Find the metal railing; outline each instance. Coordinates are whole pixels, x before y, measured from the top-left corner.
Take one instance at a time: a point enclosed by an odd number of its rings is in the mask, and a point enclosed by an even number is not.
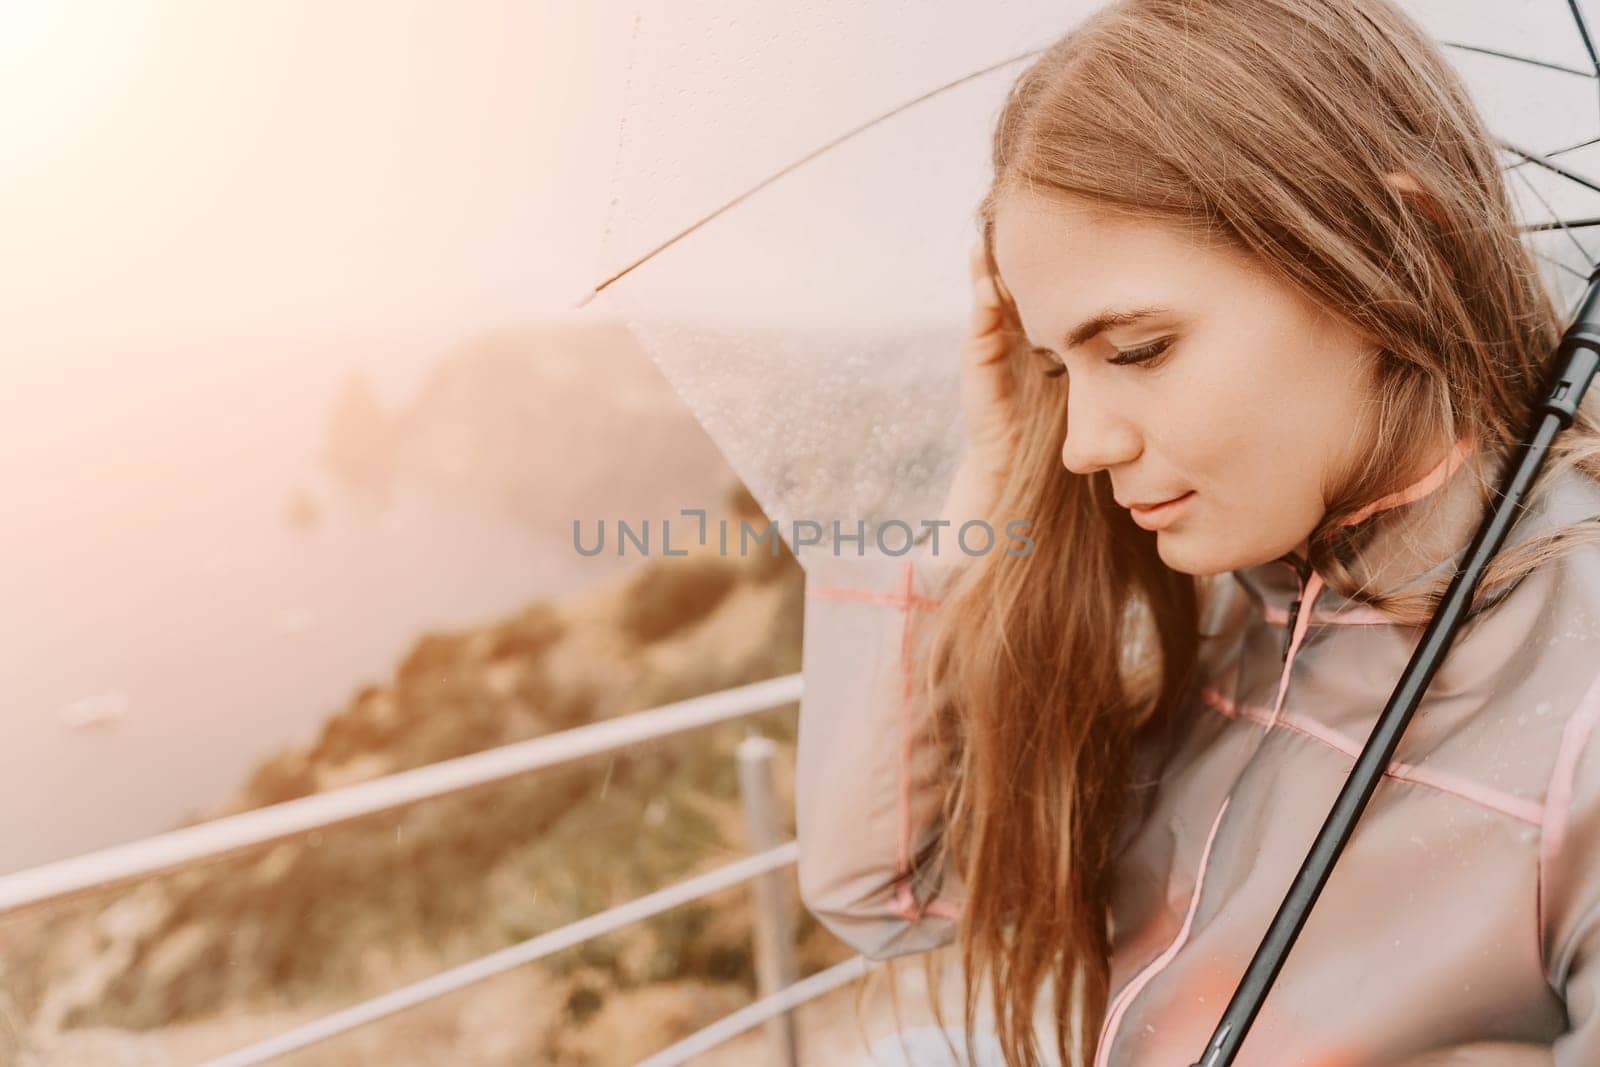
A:
[[[800,700],[801,675],[791,674],[686,700],[203,823],[0,877],[0,918],[311,831],[640,743],[732,720]],[[752,882],[758,1000],[647,1059],[648,1067],[670,1067],[758,1025],[766,1025],[774,1064],[799,1062],[792,1008],[861,977],[875,964],[859,956],[796,983],[787,883],[782,873],[799,855],[795,841],[780,842],[771,768],[775,745],[768,739],[753,736],[741,742],[738,753],[740,791],[752,855],[315,1020],[207,1062],[203,1067],[241,1067],[262,1063],[300,1049],[743,882]]]
[[[249,811],[0,877],[0,918],[18,909],[122,882],[424,800],[433,799],[607,751],[749,715],[800,699],[801,678],[795,674],[726,690],[425,766],[374,780]]]

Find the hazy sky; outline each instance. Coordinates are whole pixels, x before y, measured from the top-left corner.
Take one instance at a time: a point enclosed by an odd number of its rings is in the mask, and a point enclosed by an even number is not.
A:
[[[237,786],[253,760],[305,732],[361,683],[385,677],[420,629],[492,618],[549,586],[549,566],[528,547],[529,531],[468,502],[416,501],[395,516],[330,516],[315,537],[284,528],[284,501],[316,475],[315,455],[341,385],[359,373],[391,411],[409,406],[424,375],[473,339],[564,309],[592,282],[604,224],[628,31],[612,5],[273,0],[211,2],[0,0],[0,475],[0,733],[0,870],[161,828]],[[126,706],[126,719],[104,731],[69,730],[59,713],[83,700]]]
[[[462,5],[398,0],[197,3],[0,1],[0,308],[0,333],[12,355],[34,345],[92,360],[91,338],[245,333],[270,337],[340,329],[423,335],[443,327],[453,338],[463,318],[510,319],[564,306],[594,260],[615,141],[626,28],[607,25],[609,5],[482,1]]]

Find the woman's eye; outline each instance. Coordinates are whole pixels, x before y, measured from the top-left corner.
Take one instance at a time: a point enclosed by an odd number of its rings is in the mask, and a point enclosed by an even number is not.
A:
[[[1117,355],[1107,361],[1115,366],[1143,364],[1150,362],[1163,353],[1172,343],[1172,338],[1165,338],[1139,348],[1119,351]]]

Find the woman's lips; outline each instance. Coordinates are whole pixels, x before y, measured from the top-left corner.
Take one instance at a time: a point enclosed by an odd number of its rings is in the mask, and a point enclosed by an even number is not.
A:
[[[1151,531],[1157,531],[1176,521],[1187,508],[1187,502],[1193,495],[1193,490],[1169,501],[1148,508],[1130,507],[1129,510],[1134,522],[1142,528]]]

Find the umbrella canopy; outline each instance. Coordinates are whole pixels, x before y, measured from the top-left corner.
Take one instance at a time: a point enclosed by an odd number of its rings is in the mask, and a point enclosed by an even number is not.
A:
[[[990,5],[874,4],[822,7],[719,1],[685,7],[649,0],[635,11],[626,96],[595,303],[621,316],[788,540],[797,520],[817,522],[826,545],[837,520],[846,534],[899,518],[915,528],[936,514],[963,448],[956,356],[970,301],[965,254],[976,234],[973,214],[989,178],[991,129],[1010,84],[1034,55],[1100,5],[1026,0]],[[1600,84],[1593,44],[1580,25],[1581,6],[1561,0],[1414,0],[1404,6],[1443,42],[1502,144],[1509,189],[1558,307],[1572,309],[1595,258],[1600,234],[1600,175]]]
[[[970,215],[987,182],[989,127],[1010,83],[1032,49],[1070,26],[1071,6],[1030,2],[951,10],[887,5],[818,10],[809,5],[641,5],[636,21],[627,110],[623,118],[599,302],[621,316],[787,538],[796,520],[854,523],[934,518],[961,449],[955,352],[968,311],[965,251],[974,236]]]
[[[635,21],[636,79],[624,126],[607,248],[613,266],[595,290],[624,319],[781,527],[797,519],[853,527],[933,517],[962,447],[955,361],[968,300],[964,270],[975,210],[988,178],[990,130],[1006,91],[1026,60],[1099,5],[1018,4],[970,14],[867,7],[822,18],[777,11],[748,31],[749,8],[714,16],[703,5],[692,27],[643,10]],[[1600,94],[1600,56],[1581,0],[1400,0],[1443,45],[1497,138],[1515,212],[1557,307],[1593,320],[1600,297],[1591,286],[1600,217]],[[1206,1067],[1230,1062],[1449,644],[1487,560],[1496,553],[1551,440],[1566,423],[1595,370],[1594,345],[1587,339],[1568,352],[1567,381],[1551,393],[1544,415],[1413,656],[1203,1056]],[[803,32],[773,32],[785,18],[815,19]],[[905,36],[908,46],[886,48],[889,30]],[[673,142],[674,121],[693,134]]]

